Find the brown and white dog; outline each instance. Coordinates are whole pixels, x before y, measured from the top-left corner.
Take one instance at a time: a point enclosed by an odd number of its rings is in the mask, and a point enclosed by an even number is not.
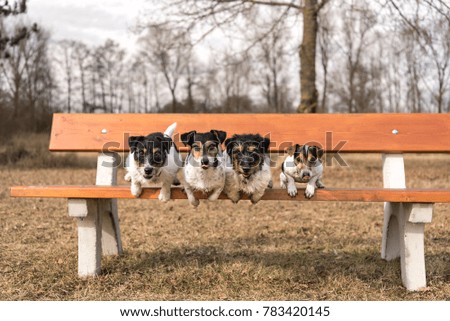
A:
[[[325,187],[321,180],[323,172],[322,158],[324,152],[320,147],[314,146],[296,144],[295,146],[291,146],[288,150],[288,155],[282,164],[282,171],[280,174],[280,180],[281,188],[286,188],[290,197],[295,197],[297,194],[297,188],[295,184],[296,182],[303,183],[307,183],[307,186],[305,190],[305,197],[309,199],[313,197],[315,192],[315,188],[323,188]]]
[[[217,200],[225,185],[225,163],[223,159],[223,153],[221,145],[224,141],[226,137],[226,132],[219,130],[211,130],[210,132],[200,133],[193,131],[181,134],[181,140],[185,145],[189,145],[191,149],[185,161],[185,165],[183,171],[183,177],[182,182],[190,204],[194,206],[198,206],[199,200],[195,198],[194,191],[198,190],[209,194],[208,199],[210,201]]]
[[[270,144],[270,139],[261,137],[259,134],[247,134],[243,135],[235,135],[225,141],[226,149],[226,179],[224,191],[231,200],[236,204],[241,198],[243,193],[248,194],[253,205],[258,202],[264,194],[265,190],[271,183],[272,178],[271,174],[269,157],[267,155],[268,148]]]

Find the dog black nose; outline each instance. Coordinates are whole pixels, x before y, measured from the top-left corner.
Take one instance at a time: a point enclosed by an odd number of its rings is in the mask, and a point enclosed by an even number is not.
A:
[[[153,168],[149,167],[145,167],[147,168],[144,168],[144,171],[146,175],[151,175],[153,171]]]
[[[242,169],[244,173],[246,173],[250,172],[251,168],[252,167],[243,167]]]
[[[209,163],[209,159],[204,157],[203,159],[202,157],[201,164],[204,165],[208,165]]]

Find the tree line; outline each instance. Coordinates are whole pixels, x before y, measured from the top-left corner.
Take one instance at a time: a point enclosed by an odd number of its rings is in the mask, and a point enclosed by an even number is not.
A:
[[[129,52],[111,38],[96,47],[77,40],[51,41],[51,36],[45,28],[23,19],[11,19],[10,16],[24,16],[27,1],[21,0],[12,5],[0,5],[0,47],[1,53],[0,100],[0,131],[5,133],[17,130],[42,130],[49,127],[49,116],[53,111],[93,113],[212,112],[349,112],[448,112],[450,108],[450,7],[443,1],[362,0],[260,1],[241,0],[219,1],[167,0],[155,1],[154,6],[160,14],[141,17],[134,31],[138,38],[135,52]]]

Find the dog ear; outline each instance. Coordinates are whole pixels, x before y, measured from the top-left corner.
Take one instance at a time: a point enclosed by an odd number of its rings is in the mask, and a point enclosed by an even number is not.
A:
[[[288,147],[286,151],[290,157],[291,156],[295,154],[294,153],[296,149],[296,146],[298,145],[292,145]]]
[[[318,158],[321,159],[322,159],[323,155],[324,155],[324,151],[321,147],[317,147]]]
[[[220,142],[221,144],[225,141],[227,134],[226,132],[219,130],[211,130],[210,132],[216,136]]]
[[[225,140],[225,144],[226,150],[228,155],[231,156],[232,154],[232,150],[235,144],[235,140],[234,138],[230,138]]]
[[[297,157],[299,154],[301,149],[301,145],[297,144],[293,145],[291,145],[288,149],[288,154],[291,156]]]
[[[169,154],[169,151],[171,147],[173,142],[171,138],[165,136],[162,140],[162,150],[167,154]]]
[[[260,143],[259,146],[260,144],[260,151],[263,153],[267,153],[270,145],[270,138],[266,137],[264,137]]]
[[[128,139],[128,143],[130,150],[130,152],[134,152],[140,147],[139,145],[143,145],[141,147],[143,147],[144,136],[130,136]]]
[[[181,141],[185,146],[187,145],[192,146],[192,145],[194,142],[194,137],[196,133],[196,130],[181,134]]]

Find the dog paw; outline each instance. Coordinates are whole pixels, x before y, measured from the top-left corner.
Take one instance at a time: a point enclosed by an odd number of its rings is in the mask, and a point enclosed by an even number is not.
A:
[[[267,187],[271,189],[273,188],[273,182],[274,181],[270,180]]]
[[[325,185],[319,180],[317,180],[316,183],[316,187],[320,189],[326,188],[325,187]]]
[[[199,206],[200,202],[198,199],[193,199],[195,200],[191,200],[189,201],[191,205],[195,208]]]
[[[235,204],[237,204],[239,202],[240,198],[241,198],[239,194],[235,195],[227,195],[230,200]]]
[[[260,201],[261,197],[253,197],[253,195],[250,199],[252,204],[256,204]]]
[[[132,181],[131,180],[131,176],[128,172],[124,177],[124,180],[128,182]]]
[[[313,197],[314,195],[315,189],[313,185],[308,184],[305,190],[305,194],[304,194],[307,199],[309,199]]]
[[[219,198],[220,194],[212,194],[208,197],[208,201],[215,201]]]
[[[142,192],[142,189],[140,185],[131,185],[131,193],[135,198],[136,196],[136,198],[140,196]]]
[[[164,193],[159,192],[161,193],[159,194],[158,199],[162,202],[168,202],[170,199],[170,194],[168,195]]]
[[[286,188],[288,189],[288,193],[291,197],[295,197],[297,194],[297,189],[295,185],[290,185]]]

